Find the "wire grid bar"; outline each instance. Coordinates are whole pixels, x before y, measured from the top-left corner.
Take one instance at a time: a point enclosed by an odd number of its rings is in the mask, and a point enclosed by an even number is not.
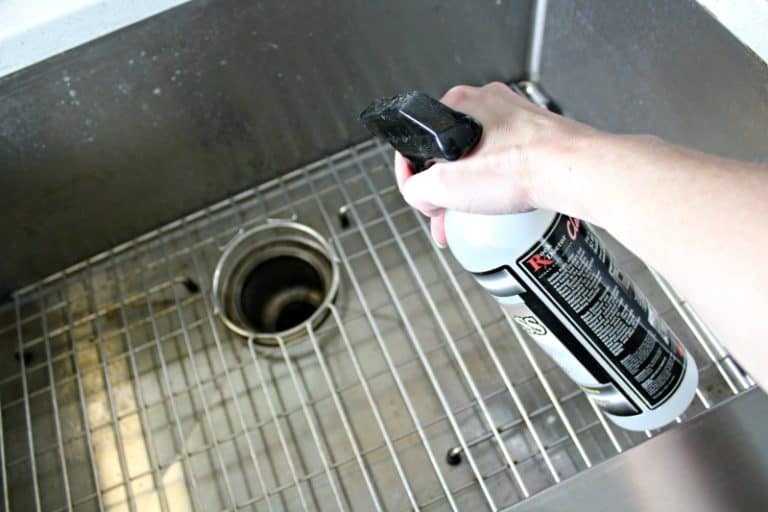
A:
[[[413,261],[410,254],[386,210],[380,198],[376,196],[375,200],[382,212],[392,233],[396,237],[398,246],[412,273],[419,285],[431,312],[434,316],[443,335],[449,343],[452,352],[488,425],[490,431],[501,448],[505,461],[512,471],[516,481],[524,496],[528,496],[529,492],[508,452],[485,403],[482,398],[461,354],[458,350],[453,340],[442,316],[428,292],[420,273]],[[560,478],[551,462],[536,430],[530,421],[528,414],[517,393],[509,383],[506,373],[501,367],[496,352],[490,345],[486,334],[469,304],[464,303],[466,310],[479,334],[486,349],[493,362],[495,367],[508,390],[510,396],[523,419],[555,483],[559,482]],[[367,174],[366,169],[362,167],[358,160],[357,165],[372,191],[376,190]],[[461,297],[460,288],[456,287]]]
[[[450,491],[436,462],[435,455],[426,440],[424,429],[408,395],[404,390],[402,379],[393,362],[390,352],[384,343],[382,336],[378,328],[374,328],[375,337],[384,356],[411,418],[415,424],[417,432],[427,453],[428,458],[451,508],[455,510],[456,504]],[[432,385],[451,425],[456,433],[457,429],[455,419],[450,410],[446,407],[445,398],[439,384],[435,382],[431,366],[425,360],[423,351],[416,344],[418,357],[429,377]],[[346,268],[367,316],[371,323],[375,325],[370,308],[363,293],[360,292],[360,285],[353,270],[345,263]],[[348,194],[340,187],[345,201],[350,204],[352,213],[369,250],[374,247],[354,206]],[[396,307],[400,305],[393,291],[391,282],[381,264],[380,260],[374,255],[374,262],[378,272],[384,280],[384,284],[393,300]],[[351,259],[344,251],[343,245],[339,244],[338,233],[325,213],[323,218],[332,234],[338,251],[345,262]],[[410,337],[414,338],[412,327],[403,314],[402,309],[397,309],[400,316],[405,322],[407,331]],[[330,163],[329,168],[337,184],[341,185],[335,169]],[[484,485],[481,480],[481,488],[489,503],[493,503]],[[477,469],[474,460],[470,459],[472,470],[477,476]],[[318,202],[318,206],[322,209],[322,204]],[[459,433],[459,439],[463,439]]]
[[[256,510],[373,509],[378,510],[504,508],[653,436],[613,427],[594,405],[445,253],[432,244],[424,218],[404,205],[392,182],[389,150],[376,142],[366,142],[228,199],[16,292],[13,303],[0,309],[0,340],[4,355],[0,383],[0,448],[5,510],[81,510],[119,508],[130,510]],[[293,218],[327,236],[342,270],[342,292],[324,324],[306,332],[307,356],[290,358],[285,344],[269,358],[226,329],[212,311],[210,277],[223,245],[240,229],[265,223],[271,218]],[[616,247],[616,256],[683,340],[699,364],[701,386],[686,419],[753,385],[709,332],[663,280]],[[348,227],[338,216],[342,207],[352,219]],[[447,464],[448,453],[461,456],[457,466]]]

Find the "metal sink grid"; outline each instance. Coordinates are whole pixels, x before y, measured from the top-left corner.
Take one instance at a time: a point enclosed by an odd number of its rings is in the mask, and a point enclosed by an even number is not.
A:
[[[237,510],[501,510],[648,439],[657,432],[627,432],[611,424],[578,388],[535,346],[451,257],[431,243],[427,221],[405,204],[393,184],[390,149],[369,140],[181,219],[16,292],[12,302],[0,309],[0,461],[4,510],[232,511]],[[222,249],[239,230],[286,217],[308,225],[327,237],[341,270],[341,292],[324,323],[307,332],[308,354],[290,358],[285,344],[268,356],[225,327],[212,311],[211,276]],[[694,355],[701,372],[697,398],[680,421],[697,415],[753,385],[689,308],[657,275],[606,235],[606,244]]]

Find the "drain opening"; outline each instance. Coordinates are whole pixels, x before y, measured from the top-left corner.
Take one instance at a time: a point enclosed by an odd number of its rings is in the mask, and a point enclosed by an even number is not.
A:
[[[307,226],[289,221],[283,221],[260,226],[239,234],[227,246],[215,270],[213,288],[216,311],[227,327],[238,334],[252,339],[256,344],[273,348],[279,345],[278,336],[286,343],[307,337],[307,326],[318,327],[329,314],[328,305],[335,300],[339,283],[338,268],[324,239],[315,231]]]
[[[256,266],[245,279],[241,294],[240,303],[243,317],[251,327],[261,332],[274,333],[294,328],[309,319],[322,303],[325,296],[325,285],[319,272],[312,265],[297,257],[291,256],[278,256],[265,261]]]

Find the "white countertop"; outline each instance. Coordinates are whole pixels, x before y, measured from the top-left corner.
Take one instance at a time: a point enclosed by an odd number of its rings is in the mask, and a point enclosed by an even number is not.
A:
[[[0,76],[6,75],[52,56],[178,5],[189,0],[0,0]]]
[[[697,0],[706,9],[724,26],[729,30],[746,46],[750,48],[768,64],[768,0]]]

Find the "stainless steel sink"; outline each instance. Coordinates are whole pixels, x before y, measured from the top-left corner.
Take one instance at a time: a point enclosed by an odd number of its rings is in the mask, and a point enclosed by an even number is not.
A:
[[[588,399],[502,312],[449,255],[431,243],[426,221],[405,204],[393,184],[390,150],[371,140],[311,164],[172,223],[16,292],[12,303],[0,310],[0,366],[2,488],[6,510],[324,510],[497,509],[506,508],[653,437],[658,432],[632,433],[613,426]],[[211,275],[224,245],[241,229],[288,217],[319,231],[330,242],[341,272],[341,290],[326,320],[303,339],[311,349],[307,355],[288,358],[286,347],[266,355],[245,339],[229,331],[212,310]],[[693,354],[701,371],[697,398],[682,418],[683,423],[753,385],[690,310],[659,277],[606,235],[606,242]]]

